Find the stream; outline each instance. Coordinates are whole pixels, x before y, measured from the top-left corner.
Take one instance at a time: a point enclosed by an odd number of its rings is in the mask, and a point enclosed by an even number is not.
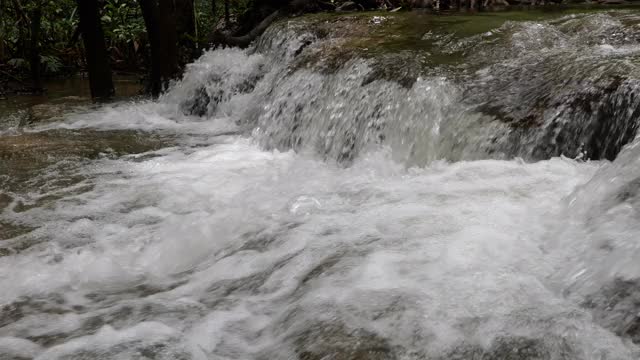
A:
[[[640,140],[635,140],[640,118],[640,10],[599,10],[572,12],[523,12],[442,16],[408,13],[309,16],[275,23],[249,50],[219,49],[204,53],[158,101],[135,99],[104,105],[78,104],[72,99],[54,101],[43,112],[19,106],[0,112],[0,360],[158,359],[443,360],[613,360],[640,359]]]

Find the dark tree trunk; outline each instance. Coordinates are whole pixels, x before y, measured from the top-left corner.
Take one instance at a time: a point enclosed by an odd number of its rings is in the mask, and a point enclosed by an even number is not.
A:
[[[225,26],[226,28],[230,28],[230,0],[225,0],[224,6],[225,14]]]
[[[194,6],[194,0],[175,0],[176,20],[176,31],[178,35],[179,54],[178,61],[182,66],[190,62],[197,56],[196,49],[197,45]]]
[[[176,29],[178,34],[183,35],[187,35],[190,37],[195,37],[195,27],[194,4],[194,0],[175,0],[175,9]]]
[[[216,19],[216,0],[211,0],[211,15],[214,20]]]
[[[173,9],[173,1],[169,0],[139,0],[144,21],[149,39],[151,51],[151,67],[149,83],[149,90],[153,96],[158,96],[162,91],[168,81],[176,76],[178,71],[177,52],[177,40],[175,16],[175,12]]]
[[[6,55],[4,54],[6,53],[5,48],[5,41],[4,39],[0,39],[0,63],[4,63]]]
[[[100,20],[98,0],[77,0],[80,21],[79,25],[85,50],[88,70],[91,94],[92,98],[97,99],[108,99],[115,94],[109,60],[109,55],[106,48],[105,39]]]
[[[140,5],[150,44],[151,60],[151,64],[149,84],[149,90],[153,96],[158,96],[162,89],[162,59],[166,57],[166,48],[163,44],[162,38],[160,33],[159,16],[159,11],[157,3],[155,0],[139,0]]]
[[[42,90],[41,67],[39,45],[39,38],[41,27],[42,10],[39,6],[30,11],[30,18],[31,22],[30,31],[30,44],[29,48],[30,60],[30,65],[32,84],[33,91],[38,92]]]
[[[0,25],[3,29],[7,28],[5,26],[5,19],[7,19],[8,15],[3,13],[4,7],[4,1],[0,0]],[[0,63],[4,63],[5,56],[5,38],[6,38],[4,34],[2,34],[3,38],[1,39],[0,40]]]
[[[18,17],[16,25],[18,29],[17,55],[22,58],[26,58],[27,44],[25,33],[25,28],[29,26],[30,22],[21,4],[16,0],[12,0],[11,3]]]
[[[166,46],[166,51],[167,57],[165,63],[163,74],[163,80],[167,82],[175,77],[179,71],[178,63],[177,30],[176,12],[174,0],[159,0],[159,9],[161,32],[162,39]]]

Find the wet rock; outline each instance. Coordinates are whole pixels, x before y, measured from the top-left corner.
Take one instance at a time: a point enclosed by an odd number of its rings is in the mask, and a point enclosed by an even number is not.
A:
[[[45,103],[47,104],[40,104],[32,106],[29,110],[26,117],[22,120],[21,126],[25,126],[31,124],[42,122],[46,120],[50,120],[56,118],[60,118],[65,110],[65,105]]]
[[[615,197],[616,202],[619,203],[630,201],[637,200],[638,196],[640,192],[640,176],[630,181],[623,185],[619,188]]]
[[[540,160],[562,155],[574,158],[584,155],[593,160],[604,159],[613,160],[625,145],[633,140],[640,124],[640,84],[638,80],[625,78],[615,75],[604,75],[599,78],[572,80],[585,75],[581,68],[574,65],[565,67],[565,72],[574,76],[568,80],[554,69],[545,64],[542,69],[526,71],[526,75],[518,70],[509,70],[520,81],[505,83],[501,80],[493,79],[477,87],[473,86],[469,91],[474,91],[467,97],[477,99],[492,93],[491,99],[482,100],[483,104],[476,109],[510,126],[510,133],[497,144],[498,150],[513,156],[520,156],[533,160]],[[509,74],[504,77],[511,79]]]
[[[300,54],[292,65],[292,69],[309,68],[326,73],[335,73],[351,60],[361,58],[369,60],[374,64],[380,63],[381,68],[391,64],[398,70],[406,63],[413,69],[415,63],[422,63],[432,58],[419,50],[427,43],[421,40],[421,29],[412,23],[421,21],[402,13],[390,13],[384,16],[372,16],[365,12],[357,12],[352,14],[328,17],[308,17],[295,23],[298,33],[308,32],[315,34],[316,38],[323,40],[313,42],[312,46],[305,46],[305,51]],[[397,79],[389,77],[390,82]],[[405,79],[399,79],[399,83]]]
[[[54,101],[46,103],[34,105],[29,109],[21,124],[23,126],[40,123],[53,120],[58,120],[66,113],[76,108],[80,105],[89,104],[91,100],[85,97],[71,96],[55,99]]]
[[[321,360],[325,359],[340,360],[392,360],[397,358],[396,354],[392,346],[384,339],[373,333],[363,329],[350,329],[345,326],[340,324],[316,323],[308,327],[302,332],[297,335],[294,341],[299,360]]]
[[[64,314],[71,311],[66,305],[64,298],[59,294],[54,293],[47,296],[37,297],[21,297],[10,303],[2,305],[0,308],[0,328],[12,324],[29,315],[42,314]]]
[[[76,131],[57,130],[52,131],[33,133],[24,133],[14,136],[5,136],[0,139],[0,158],[6,161],[14,159],[28,159],[34,163],[49,162],[53,159],[77,156],[89,158],[94,158],[103,153],[111,153],[116,155],[133,154],[153,150],[165,146],[165,140],[157,136],[128,131],[96,131],[88,130]],[[2,174],[2,167],[0,167],[0,174]]]
[[[182,109],[185,114],[200,116],[206,115],[208,111],[208,106],[211,101],[211,99],[207,93],[206,88],[203,86],[197,89],[195,93],[192,97],[181,104]]]
[[[16,337],[2,337],[0,340],[0,359],[7,360],[30,360],[34,358],[42,351],[41,347],[25,339]]]
[[[0,220],[0,241],[5,240],[11,239],[24,234],[28,233],[35,229],[32,227],[8,221]],[[0,256],[8,255],[22,248],[20,246],[16,246],[16,244],[5,244],[0,242]]]
[[[0,191],[0,213],[7,207],[12,203],[13,199],[10,195]]]
[[[254,89],[257,83],[264,75],[262,67],[260,65],[256,70],[256,72],[245,78],[238,80],[233,77],[222,74],[211,74],[207,80],[203,81],[202,85],[196,88],[190,96],[180,103],[180,107],[184,114],[188,115],[203,116],[214,113],[219,104],[229,100],[232,96],[249,93]],[[233,83],[234,79],[238,82]]]
[[[520,360],[564,359],[570,359],[569,357],[550,350],[541,340],[522,337],[511,337],[509,338],[499,338],[494,341],[491,346],[481,359],[486,360]]]
[[[421,67],[418,57],[407,54],[399,53],[380,56],[372,65],[372,70],[363,80],[362,85],[365,86],[377,80],[384,80],[397,83],[406,89],[410,89],[416,81],[419,76]]]
[[[628,2],[623,0],[598,0],[597,3],[605,5],[617,5],[628,4]]]
[[[586,297],[582,305],[586,308],[590,309],[596,322],[620,336],[629,339],[636,344],[640,344],[640,279],[626,280],[618,278],[605,286],[599,291]]]
[[[464,344],[456,347],[444,356],[437,359],[439,360],[542,360],[572,360],[577,358],[575,356],[566,344],[560,347],[547,344],[544,340],[540,339],[514,336],[516,337],[500,337],[493,340],[490,346],[486,349],[478,345]]]
[[[138,360],[191,360],[192,356],[186,351],[172,349],[172,345],[176,344],[163,343],[159,341],[149,342],[137,340],[127,342],[124,344],[118,344],[111,346],[96,346],[92,349],[77,349],[69,351],[62,350],[53,354],[59,355],[51,359],[62,360],[81,360],[90,359],[113,360],[127,359]]]

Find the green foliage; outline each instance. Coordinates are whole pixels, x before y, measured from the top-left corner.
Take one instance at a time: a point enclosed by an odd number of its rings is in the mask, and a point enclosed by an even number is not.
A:
[[[25,70],[27,70],[29,65],[28,63],[25,59],[21,58],[13,58],[9,60],[6,63],[16,69]]]
[[[134,0],[108,0],[105,5],[103,11],[102,22],[106,37],[112,46],[124,44],[131,44],[139,40],[145,33],[145,27],[138,3]]]
[[[58,57],[51,55],[41,55],[40,60],[45,72],[45,74],[56,74],[60,72],[63,67],[63,65],[61,61]]]
[[[40,55],[40,60],[42,69],[45,75],[55,76],[60,74],[64,70],[64,66],[61,59],[59,57],[52,55]],[[22,58],[13,58],[7,61],[7,65],[11,66],[15,72],[24,73],[28,71],[30,66],[28,61]]]
[[[0,23],[0,44],[4,49],[4,59],[0,58],[0,64],[8,58],[7,64],[13,68],[15,73],[27,73],[29,66],[26,60],[29,55],[29,43],[31,26],[30,21],[31,12],[36,9],[40,9],[42,13],[40,34],[39,41],[40,57],[45,75],[60,75],[66,68],[63,64],[63,58],[78,59],[79,51],[75,48],[75,54],[70,54],[71,50],[66,47],[78,24],[78,20],[75,9],[75,0],[38,0],[4,1],[0,0],[0,13],[4,14]]]
[[[77,34],[79,20],[76,0],[0,0],[0,66],[13,72],[17,75],[29,76],[29,60],[30,18],[32,10],[40,9],[42,13],[39,46],[43,75],[54,76],[66,75],[82,68],[84,60],[83,45]],[[101,20],[113,68],[130,71],[142,68],[148,47],[147,35],[138,0],[102,0]],[[200,48],[206,47],[208,36],[213,29],[222,25],[224,16],[224,0],[216,0],[214,12],[211,0],[194,0],[195,20],[197,30],[195,38],[185,34],[178,34],[192,43],[198,43]],[[230,8],[233,19],[245,11],[250,0],[230,0]]]
[[[141,44],[143,44],[146,38],[146,30],[139,5],[136,0],[106,0],[103,8],[101,20],[107,43],[108,48],[112,55],[112,63],[115,68],[139,68],[141,59]]]

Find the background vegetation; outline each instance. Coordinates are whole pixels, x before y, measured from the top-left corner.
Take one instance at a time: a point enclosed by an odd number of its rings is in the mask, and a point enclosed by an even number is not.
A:
[[[84,70],[86,66],[83,44],[80,40],[78,8],[75,0],[0,0],[0,78],[25,81],[30,77],[29,60],[32,34],[31,30],[34,13],[38,8],[41,12],[41,24],[37,44],[39,51],[42,75],[46,77],[67,76]],[[138,0],[100,0],[100,17],[112,69],[117,73],[144,72],[149,66],[149,43],[147,33]],[[205,46],[210,32],[221,24],[224,19],[224,2],[217,6],[213,0],[194,0],[193,4],[197,39],[188,39],[201,47]],[[243,12],[246,7],[246,0],[232,0],[229,4],[231,16]]]

